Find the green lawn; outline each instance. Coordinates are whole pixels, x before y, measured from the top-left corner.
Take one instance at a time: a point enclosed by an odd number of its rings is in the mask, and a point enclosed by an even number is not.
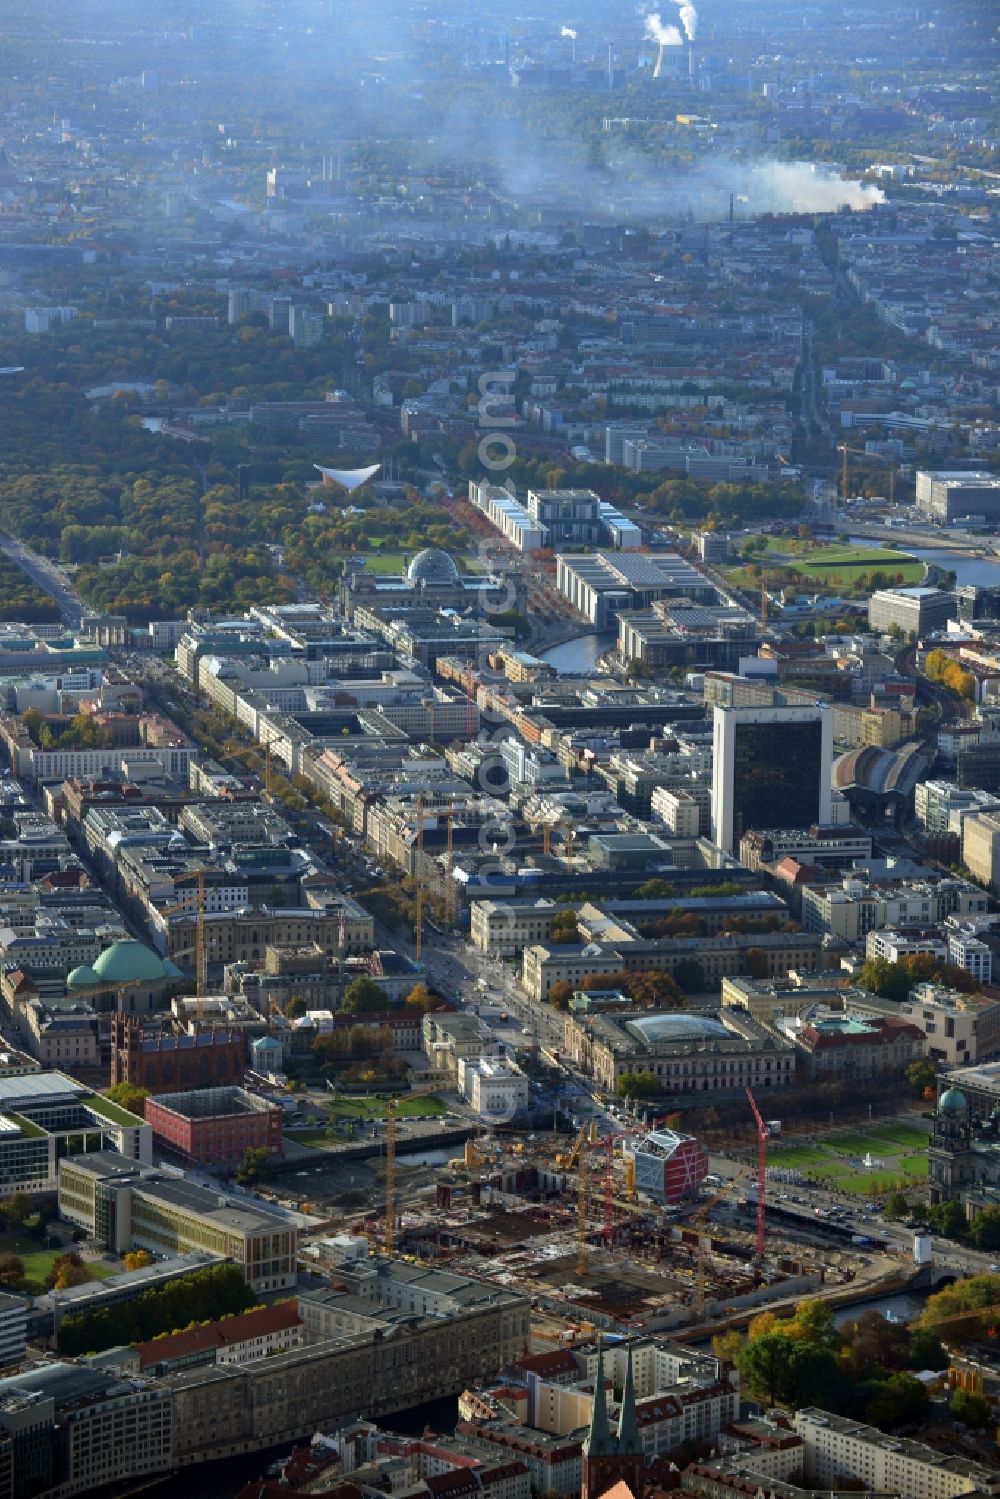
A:
[[[363,553],[368,571],[381,575],[393,575],[402,573],[413,554],[381,549],[377,538],[366,545]],[[460,571],[469,571],[471,563],[474,559],[466,554],[453,554]]]
[[[345,1119],[370,1118],[384,1119],[386,1114],[386,1100],[382,1098],[347,1096],[332,1099],[329,1106],[330,1117]],[[438,1116],[446,1112],[447,1107],[440,1098],[430,1095],[423,1097],[409,1098],[404,1096],[399,1099],[396,1110],[396,1118],[426,1118]]]
[[[792,1168],[821,1164],[830,1160],[830,1156],[823,1148],[802,1146],[776,1149],[769,1151],[769,1163],[777,1167]]]
[[[815,545],[783,537],[767,537],[767,554],[762,554],[762,562],[793,567],[805,577],[828,583],[831,573],[839,573],[845,586],[855,582],[861,577],[876,570],[888,573],[894,577],[902,573],[904,584],[922,583],[925,573],[924,564],[906,553],[877,547],[868,548],[836,543]]]
[[[374,550],[366,550],[364,554],[367,570],[377,574],[398,574],[403,571],[405,563],[404,555],[398,552]]]
[[[36,1240],[22,1234],[10,1231],[0,1233],[0,1254],[12,1253],[18,1255],[24,1263],[26,1280],[41,1286],[46,1280],[56,1259],[73,1249],[73,1245],[55,1249],[43,1249]],[[94,1278],[102,1279],[114,1274],[123,1267],[88,1261],[84,1261]]]
[[[895,1150],[887,1153],[885,1141],[866,1134],[853,1134],[838,1137],[830,1142],[829,1148],[837,1153],[862,1156],[870,1151],[874,1155],[896,1154]]]
[[[915,1149],[922,1149],[926,1147],[930,1134],[930,1125],[925,1129],[915,1126],[908,1126],[904,1124],[882,1126],[872,1131],[873,1137],[896,1144]]]
[[[289,1129],[285,1132],[288,1139],[298,1145],[314,1148],[327,1142],[327,1137],[323,1128],[313,1127],[298,1129]]]
[[[928,1167],[926,1149],[929,1131],[916,1124],[890,1122],[873,1126],[867,1131],[831,1137],[829,1141],[813,1146],[776,1147],[769,1155],[772,1166],[798,1169],[806,1179],[814,1182],[828,1180],[840,1191],[864,1198],[883,1196],[898,1185],[913,1184],[927,1176]],[[878,1162],[878,1169],[861,1170],[852,1162],[869,1154]]]

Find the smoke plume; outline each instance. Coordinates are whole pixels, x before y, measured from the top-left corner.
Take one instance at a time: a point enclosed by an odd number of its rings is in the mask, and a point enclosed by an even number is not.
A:
[[[654,12],[646,16],[645,23],[645,35],[647,39],[654,42],[660,47],[669,46],[680,46],[684,43],[681,33],[676,26],[664,25],[658,12]]]
[[[577,40],[577,34],[576,30],[563,24],[561,31],[561,37],[566,39]]]
[[[698,16],[695,6],[688,0],[675,0],[679,7],[679,17],[687,40],[693,43],[696,37]]]

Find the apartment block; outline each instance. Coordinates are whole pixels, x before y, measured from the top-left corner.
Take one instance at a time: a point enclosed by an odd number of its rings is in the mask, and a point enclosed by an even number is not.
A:
[[[1000,1469],[943,1453],[911,1438],[891,1436],[875,1428],[817,1408],[805,1408],[797,1412],[793,1422],[804,1443],[804,1465],[807,1482],[827,1490],[861,1483],[867,1491],[895,1492],[902,1499],[952,1499],[958,1495],[976,1493],[990,1496],[1000,1494]]]

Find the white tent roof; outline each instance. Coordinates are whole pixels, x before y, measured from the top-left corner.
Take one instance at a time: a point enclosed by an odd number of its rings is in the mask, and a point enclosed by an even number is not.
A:
[[[343,471],[316,464],[314,466],[323,476],[324,480],[332,481],[351,491],[359,488],[375,475],[380,470],[381,464],[376,464],[366,468]]]

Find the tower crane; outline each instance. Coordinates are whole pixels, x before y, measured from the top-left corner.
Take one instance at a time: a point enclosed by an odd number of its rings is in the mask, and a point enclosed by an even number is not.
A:
[[[383,1244],[385,1254],[390,1257],[394,1252],[396,1212],[395,1154],[396,1144],[396,1111],[401,1101],[401,1097],[393,1097],[386,1102],[386,1160],[385,1183],[385,1210]],[[436,1096],[436,1090],[431,1087],[410,1092],[404,1096],[411,1099],[427,1096]]]
[[[756,1123],[758,1144],[757,1161],[757,1194],[755,1250],[758,1261],[762,1260],[765,1252],[767,1151],[769,1132],[767,1125],[762,1117],[751,1089],[747,1087],[745,1091]]]
[[[176,876],[173,882],[175,887],[194,882],[196,886],[195,905],[195,992],[199,1002],[197,1013],[199,1021],[203,1018],[203,1001],[207,992],[207,952],[205,870],[201,869],[192,873]],[[180,901],[164,909],[162,915],[186,913],[189,909],[188,902]]]
[[[423,890],[422,855],[424,843],[424,793],[418,793],[416,805],[417,825],[416,841],[417,845],[416,870],[417,884],[414,947],[416,959],[420,960],[422,951],[423,931]]]

